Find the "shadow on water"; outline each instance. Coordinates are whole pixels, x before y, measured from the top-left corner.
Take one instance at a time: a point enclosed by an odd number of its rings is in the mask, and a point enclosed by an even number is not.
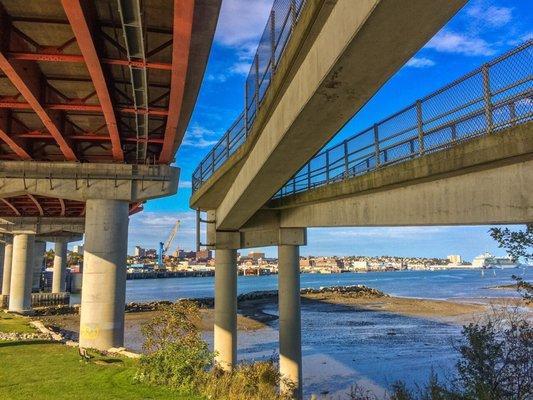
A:
[[[302,341],[305,395],[327,393],[334,398],[347,398],[350,387],[356,383],[381,394],[395,381],[404,379],[411,388],[416,384],[425,383],[433,367],[442,376],[450,373],[457,356],[452,345],[452,339],[460,335],[460,325],[435,321],[430,318],[406,316],[373,308],[381,302],[379,298],[369,305],[333,304],[323,300],[302,297]],[[246,313],[249,318],[260,315],[259,322],[267,323],[267,327],[256,332],[239,332],[239,359],[262,360],[271,358],[278,353],[278,305],[276,297],[265,300],[250,300],[239,304],[240,312]],[[266,322],[261,318],[264,313],[272,319]]]

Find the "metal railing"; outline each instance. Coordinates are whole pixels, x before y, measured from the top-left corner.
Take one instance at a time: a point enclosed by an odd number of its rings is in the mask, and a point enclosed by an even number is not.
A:
[[[364,174],[381,167],[417,157],[453,146],[458,143],[479,136],[496,132],[502,129],[529,121],[533,118],[533,39],[516,48],[379,122],[336,145],[320,152],[309,161],[294,177],[290,179],[273,198],[279,198],[345,179]]]
[[[245,106],[243,111],[213,148],[201,162],[192,174],[192,189],[193,193],[217,170],[225,163],[227,159],[245,143],[259,109],[275,72],[294,27],[307,0],[275,0],[266,26],[262,35],[247,78],[245,84]]]

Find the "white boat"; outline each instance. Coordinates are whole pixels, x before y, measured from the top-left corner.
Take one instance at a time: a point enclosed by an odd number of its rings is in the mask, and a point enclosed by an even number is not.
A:
[[[473,267],[489,269],[509,269],[516,268],[520,266],[516,261],[509,256],[501,257],[494,256],[490,253],[486,252],[474,258],[472,262]]]

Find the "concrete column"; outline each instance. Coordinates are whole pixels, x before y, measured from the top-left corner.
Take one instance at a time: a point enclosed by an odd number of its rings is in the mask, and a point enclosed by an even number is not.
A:
[[[52,289],[52,293],[61,293],[66,291],[66,279],[67,257],[67,242],[56,242],[54,250],[55,253],[54,257],[53,272]]]
[[[39,240],[35,240],[34,245],[34,260],[32,278],[32,292],[40,292],[40,285],[42,272],[42,268],[44,257],[46,250],[46,242]]]
[[[122,347],[124,340],[124,322],[128,225],[128,202],[113,200],[86,200],[86,215],[84,253],[84,264],[81,303],[80,328],[80,347],[93,348],[104,350],[114,347]]]
[[[32,273],[34,263],[33,259],[34,253],[34,242],[35,236],[32,234],[23,233],[14,235],[13,244],[13,253],[10,290],[9,299],[9,311],[24,314],[31,313],[31,301]]]
[[[0,282],[3,282],[4,266],[4,260],[5,248],[5,244],[4,242],[0,242]],[[2,294],[2,290],[1,292],[2,287],[0,285],[0,294]]]
[[[281,392],[292,392],[292,397],[296,399],[302,399],[302,365],[301,342],[301,321],[300,296],[299,246],[289,245],[280,245],[278,248],[278,278],[279,300],[279,332],[280,374],[282,378],[281,387]]]
[[[5,247],[4,253],[3,268],[3,272],[1,292],[2,295],[9,295],[10,291],[10,287],[12,270],[13,242],[6,242]]]
[[[229,250],[216,249],[215,284],[215,315],[214,338],[214,351],[217,353],[216,358],[216,362],[219,367],[226,371],[231,371],[237,362],[237,271],[236,250],[233,249]]]

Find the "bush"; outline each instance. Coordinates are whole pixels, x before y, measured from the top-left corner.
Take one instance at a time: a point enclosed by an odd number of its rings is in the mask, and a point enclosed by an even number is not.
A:
[[[142,356],[136,378],[140,381],[158,385],[163,385],[189,392],[196,391],[199,385],[204,382],[209,368],[213,365],[214,354],[209,351],[206,342],[202,340],[200,332],[197,327],[200,320],[199,308],[195,303],[188,301],[183,301],[162,308],[161,313],[143,325],[142,332],[145,337],[143,348],[146,354]]]
[[[203,395],[212,400],[277,400],[286,398],[278,394],[280,379],[277,367],[273,361],[258,362],[238,365],[232,373],[226,373],[216,367],[212,368],[214,364],[214,353],[210,352],[206,342],[202,340],[199,328],[201,320],[198,306],[194,302],[183,301],[163,307],[160,313],[142,327],[142,332],[145,337],[143,348],[145,353],[141,358],[136,380],[156,385],[162,385],[190,393]]]
[[[278,389],[280,381],[280,376],[276,364],[272,360],[252,363],[241,363],[230,373],[226,373],[216,368],[212,370],[210,375],[203,386],[202,392],[207,398],[215,400],[277,400],[290,398],[278,394]]]

